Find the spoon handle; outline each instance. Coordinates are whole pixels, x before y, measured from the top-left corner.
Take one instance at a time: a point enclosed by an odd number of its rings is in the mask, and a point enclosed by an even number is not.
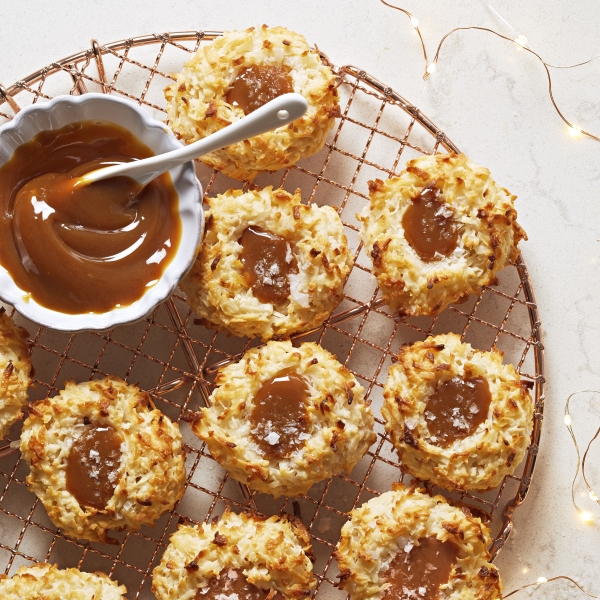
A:
[[[287,93],[276,98],[241,119],[201,140],[176,150],[137,161],[120,164],[95,170],[81,177],[81,183],[86,184],[117,176],[125,176],[136,180],[139,184],[144,185],[159,175],[173,168],[200,156],[288,124],[303,116],[308,108],[307,102],[302,95],[295,93]]]

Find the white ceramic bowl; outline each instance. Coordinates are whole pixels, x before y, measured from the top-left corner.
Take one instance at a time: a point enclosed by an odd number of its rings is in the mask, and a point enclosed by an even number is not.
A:
[[[172,293],[180,280],[192,265],[201,242],[204,226],[204,216],[202,206],[202,188],[195,175],[193,163],[191,162],[170,171],[171,176],[179,197],[179,209],[182,225],[181,241],[176,254],[158,282],[147,290],[141,298],[132,304],[103,313],[66,314],[41,306],[16,285],[7,271],[0,264],[0,299],[14,306],[18,312],[34,322],[55,329],[67,331],[92,330],[102,330],[141,319]],[[59,129],[70,123],[84,120],[97,119],[112,122],[128,129],[143,143],[159,154],[179,148],[181,144],[166,125],[150,118],[142,108],[129,101],[107,95],[90,93],[79,96],[59,96],[46,103],[35,104],[21,110],[13,120],[0,128],[0,167],[9,160],[17,147],[29,141],[41,131]]]

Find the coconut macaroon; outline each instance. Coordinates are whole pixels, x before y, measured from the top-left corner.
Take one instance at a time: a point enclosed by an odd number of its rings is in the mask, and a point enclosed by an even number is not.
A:
[[[26,482],[42,502],[52,522],[71,536],[92,541],[111,542],[107,534],[108,529],[138,529],[145,524],[151,525],[166,511],[171,510],[183,494],[186,477],[181,435],[177,426],[155,408],[148,394],[116,377],[109,377],[101,380],[77,384],[71,382],[56,396],[36,403],[31,407],[29,416],[24,423],[21,439],[21,452],[32,470]]]
[[[482,286],[496,284],[498,271],[516,260],[518,253],[517,244],[527,236],[516,220],[517,214],[513,207],[515,198],[506,189],[498,187],[487,169],[477,166],[463,154],[425,156],[408,162],[406,169],[397,177],[384,181],[378,179],[369,183],[370,203],[358,217],[363,223],[361,235],[367,252],[373,261],[373,269],[386,303],[395,311],[408,315],[436,315],[451,303],[463,300],[470,294],[480,294]]]
[[[308,109],[304,116],[288,125],[210,153],[201,158],[202,162],[234,178],[252,180],[261,171],[273,171],[293,165],[300,159],[314,154],[323,147],[328,131],[334,126],[335,118],[340,115],[336,80],[330,68],[322,63],[318,51],[311,49],[303,36],[281,27],[270,28],[263,26],[242,31],[230,31],[208,44],[201,46],[193,58],[187,62],[175,82],[165,89],[169,125],[184,142],[191,143],[203,138],[238,120],[278,96],[291,91],[300,94],[308,101]]]
[[[158,600],[192,600],[198,598],[242,598],[248,600],[278,597],[297,599],[310,595],[316,584],[312,571],[312,553],[308,534],[301,522],[288,516],[264,518],[247,513],[235,514],[227,509],[219,521],[197,526],[181,525],[172,536],[159,565],[153,571],[152,590]]]
[[[125,599],[126,587],[110,579],[106,574],[100,572],[94,573],[83,572],[73,568],[63,570],[46,563],[39,563],[29,567],[22,567],[11,578],[1,573],[0,578],[0,597],[4,600],[119,600]]]
[[[22,409],[27,401],[27,391],[31,381],[31,371],[30,350],[27,344],[28,332],[23,328],[16,326],[3,307],[0,307],[0,439],[4,438],[12,424],[23,417]]]
[[[456,333],[427,338],[401,349],[397,363],[390,367],[384,390],[384,403],[382,409],[386,430],[398,452],[404,469],[418,479],[431,481],[447,489],[484,490],[497,487],[505,475],[512,474],[525,455],[533,425],[533,404],[526,381],[522,381],[512,365],[502,363],[503,354],[497,350],[481,352],[462,342]]]
[[[215,198],[205,199],[211,209],[206,213],[206,231],[201,250],[190,272],[180,284],[193,310],[205,320],[207,325],[228,331],[238,336],[260,337],[265,341],[275,336],[287,337],[293,333],[320,326],[343,298],[343,284],[353,265],[342,223],[336,211],[328,206],[302,205],[299,191],[292,195],[281,189],[268,188],[247,191],[231,190]]]
[[[278,497],[282,495],[292,496],[304,493],[314,484],[335,474],[350,471],[376,439],[373,429],[374,419],[368,403],[364,399],[363,388],[346,368],[336,361],[335,357],[315,343],[305,343],[296,348],[289,342],[272,342],[262,347],[249,350],[240,361],[221,370],[216,379],[217,387],[210,397],[211,407],[202,410],[192,426],[193,431],[206,443],[213,457],[230,472],[232,477],[253,489]]]
[[[502,586],[497,568],[489,563],[490,557],[487,548],[491,541],[488,528],[468,511],[453,507],[440,495],[433,497],[412,488],[408,489],[403,484],[392,484],[393,490],[372,499],[350,513],[351,519],[343,526],[335,554],[340,568],[340,587],[349,592],[352,600],[439,600],[497,600],[501,598]]]

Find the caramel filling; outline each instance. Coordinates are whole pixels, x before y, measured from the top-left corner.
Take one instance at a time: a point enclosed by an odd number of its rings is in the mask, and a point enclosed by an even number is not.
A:
[[[142,189],[130,178],[116,177],[85,186],[77,185],[78,177],[88,172],[114,163],[152,156],[152,151],[127,130],[111,123],[100,121],[84,121],[70,124],[58,130],[40,132],[30,141],[17,148],[10,160],[0,167],[0,264],[8,271],[19,288],[45,307],[69,314],[100,313],[134,303],[159,279],[177,251],[181,236],[178,195],[168,174],[161,175]]]
[[[118,432],[111,426],[95,426],[88,429],[74,441],[67,459],[66,480],[67,491],[72,494],[80,505],[103,510],[111,499],[118,482],[121,459],[121,451],[122,439]]]
[[[254,397],[254,406],[250,417],[252,437],[266,458],[285,458],[304,445],[309,436],[308,431],[309,425],[307,411],[308,386],[304,378],[293,373],[282,372],[275,377],[265,382]]]
[[[464,379],[456,377],[438,385],[435,391],[428,399],[424,413],[432,443],[444,447],[473,434],[477,427],[486,420],[491,402],[491,396],[488,383],[485,378],[470,378]]]
[[[426,186],[417,197],[413,198],[409,206],[404,213],[402,220],[405,238],[413,249],[424,262],[431,262],[450,255],[456,247],[458,242],[458,228],[443,200],[441,191],[434,181]]]
[[[256,586],[248,582],[241,569],[225,568],[217,576],[210,579],[208,585],[202,588],[198,589],[194,600],[265,600],[268,590],[262,590]],[[272,600],[283,600],[283,596],[278,592]]]
[[[385,590],[382,596],[382,600],[440,600],[440,586],[448,583],[452,569],[456,561],[458,550],[457,546],[451,542],[443,542],[433,537],[422,538],[411,548],[400,549],[382,576],[389,585]]]
[[[240,258],[243,265],[242,274],[247,285],[252,288],[254,296],[264,303],[282,304],[290,297],[290,288],[289,275],[298,273],[298,265],[290,244],[281,236],[265,231],[258,227],[250,226],[243,233],[240,239],[242,247]]]
[[[246,115],[254,111],[268,102],[283,94],[293,92],[292,79],[284,68],[276,66],[265,66],[253,65],[241,69],[232,84],[226,95],[226,101],[231,105],[240,107]]]

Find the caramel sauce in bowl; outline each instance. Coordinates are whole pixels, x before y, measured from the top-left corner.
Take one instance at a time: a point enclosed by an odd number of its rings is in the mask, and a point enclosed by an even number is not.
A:
[[[0,300],[13,305],[24,316],[39,324],[64,331],[101,330],[141,319],[173,292],[180,280],[193,264],[201,242],[204,226],[204,216],[202,208],[202,189],[195,175],[194,166],[191,162],[171,170],[168,174],[172,183],[172,205],[169,209],[174,218],[175,246],[169,253],[164,266],[147,281],[137,285],[139,294],[129,294],[124,303],[118,300],[78,311],[45,301],[11,272],[11,266],[0,259]],[[48,102],[32,105],[21,110],[13,120],[0,128],[0,176],[20,146],[25,146],[43,132],[52,132],[90,121],[110,123],[126,130],[153,154],[160,154],[180,148],[181,144],[164,124],[150,118],[144,109],[126,100],[107,95],[90,93],[79,96],[59,96]],[[15,182],[10,199],[0,199],[4,219],[19,191],[29,180]],[[128,278],[118,271],[119,267],[116,263],[108,268],[111,279]],[[56,275],[64,277],[64,267],[58,264]],[[77,231],[71,231],[69,240],[76,237]],[[0,238],[0,245],[6,248],[6,241]],[[33,176],[47,175],[44,171]],[[3,179],[0,188],[8,183]],[[92,248],[92,255],[100,253]]]

